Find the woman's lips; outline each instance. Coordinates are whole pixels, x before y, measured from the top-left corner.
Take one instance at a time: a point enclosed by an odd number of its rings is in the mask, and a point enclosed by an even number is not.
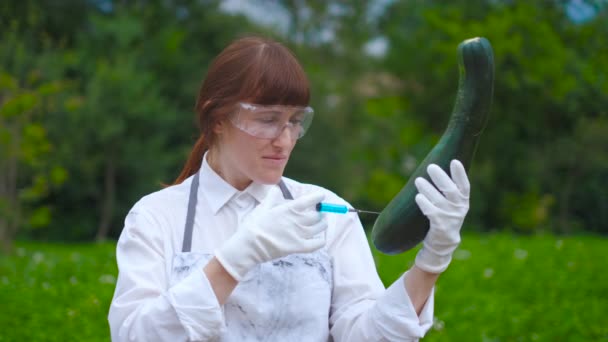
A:
[[[264,156],[263,159],[267,162],[273,165],[281,166],[286,163],[287,159],[287,157],[285,156]]]

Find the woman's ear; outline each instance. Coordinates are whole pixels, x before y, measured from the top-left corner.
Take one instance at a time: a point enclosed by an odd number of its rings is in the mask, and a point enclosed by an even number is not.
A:
[[[216,122],[213,127],[213,131],[216,135],[220,135],[223,131],[225,126],[225,124],[223,120],[219,120],[221,121]]]
[[[220,120],[213,125],[212,129],[213,133],[217,134],[221,134],[223,132],[224,128],[225,125],[223,124],[222,120]],[[212,101],[207,99],[201,107],[201,109],[203,112],[206,108],[212,104]]]

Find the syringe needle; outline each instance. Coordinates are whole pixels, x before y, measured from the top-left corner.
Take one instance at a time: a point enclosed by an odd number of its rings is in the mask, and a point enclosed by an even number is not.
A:
[[[381,213],[379,212],[370,211],[357,209],[351,208],[348,210],[351,212],[363,213],[379,215]]]

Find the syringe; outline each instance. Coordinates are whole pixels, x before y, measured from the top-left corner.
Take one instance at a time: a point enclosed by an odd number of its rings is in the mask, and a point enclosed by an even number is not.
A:
[[[345,214],[349,212],[366,213],[379,215],[381,213],[377,212],[369,211],[352,208],[350,208],[345,205],[326,203],[321,202],[316,205],[317,211],[321,212],[336,213]]]

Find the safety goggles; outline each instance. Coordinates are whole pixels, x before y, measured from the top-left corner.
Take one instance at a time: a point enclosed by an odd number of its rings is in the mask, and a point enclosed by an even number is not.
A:
[[[241,102],[237,104],[236,109],[230,117],[230,120],[234,126],[251,135],[258,138],[274,139],[281,135],[286,127],[289,129],[292,139],[299,139],[306,133],[312,122],[314,112],[311,107],[307,107],[276,105],[260,105]]]

